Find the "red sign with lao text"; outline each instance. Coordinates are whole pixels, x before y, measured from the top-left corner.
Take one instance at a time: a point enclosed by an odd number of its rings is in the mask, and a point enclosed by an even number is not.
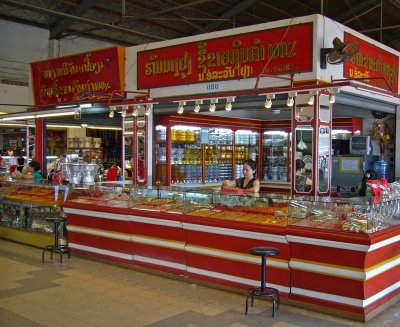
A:
[[[138,89],[144,89],[196,83],[205,83],[225,80],[242,79],[259,76],[262,74],[279,75],[312,71],[312,43],[313,23],[306,23],[297,25],[282,27],[274,29],[206,40],[163,48],[138,52],[137,68],[138,74]]]
[[[354,36],[348,33],[345,33],[345,42],[353,41],[359,44],[359,49],[358,53],[344,63],[344,77],[351,79],[353,78],[362,79],[362,81],[368,84],[376,86],[383,89],[398,93],[399,57]]]
[[[104,49],[37,62],[31,64],[32,79],[35,105],[39,107],[85,102],[89,102],[104,101],[110,97],[106,95],[111,93],[115,90],[122,90],[124,86],[124,56],[125,50],[122,46]]]

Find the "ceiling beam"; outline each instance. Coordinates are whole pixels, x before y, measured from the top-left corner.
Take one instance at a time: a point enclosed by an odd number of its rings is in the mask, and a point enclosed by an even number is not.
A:
[[[90,25],[100,27],[100,28],[112,30],[124,33],[137,35],[146,38],[150,40],[162,41],[167,39],[159,37],[159,36],[141,32],[104,23],[64,13],[44,8],[39,7],[16,1],[10,0],[0,0],[0,2],[14,7],[26,9],[48,15],[67,18],[71,18],[77,21]]]
[[[75,19],[71,18],[62,18],[64,19],[58,21],[50,30],[50,40],[54,39],[58,39],[75,21]],[[71,15],[78,16],[80,17],[89,10],[94,7],[97,1],[95,0],[83,0],[81,3],[70,12]]]
[[[218,18],[223,19],[228,19],[232,18],[238,14],[239,13],[245,10],[255,2],[255,0],[243,0],[233,7],[224,13]],[[208,23],[204,28],[205,32],[210,32],[214,31],[220,26],[223,24],[223,21],[215,21]]]

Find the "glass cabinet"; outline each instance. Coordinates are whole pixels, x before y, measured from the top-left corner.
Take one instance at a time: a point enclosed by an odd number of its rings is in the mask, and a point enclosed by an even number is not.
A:
[[[184,124],[174,117],[166,116],[160,118],[155,128],[155,174],[155,185],[205,184],[220,183],[225,180],[237,178],[242,176],[243,162],[248,159],[259,160],[260,131],[255,130],[240,128],[244,123],[240,121],[237,126],[232,127],[232,121],[221,118],[221,122],[213,122],[216,126],[205,124],[195,119],[181,119],[188,123]]]
[[[267,181],[276,181],[289,182],[290,178],[290,143],[291,137],[290,133],[283,131],[265,131],[263,134],[262,143],[263,165],[262,180]]]

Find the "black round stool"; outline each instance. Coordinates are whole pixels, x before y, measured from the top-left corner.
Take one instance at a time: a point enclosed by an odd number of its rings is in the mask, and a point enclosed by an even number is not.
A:
[[[266,258],[272,256],[278,255],[280,253],[279,249],[271,247],[254,247],[249,250],[249,253],[253,255],[261,256],[262,260],[261,267],[261,287],[252,288],[248,291],[246,299],[246,304],[245,313],[247,316],[248,310],[248,301],[251,297],[251,305],[253,308],[254,302],[254,297],[258,297],[271,298],[272,300],[272,317],[274,317],[275,311],[275,304],[278,310],[280,301],[279,296],[279,292],[276,288],[266,287]]]
[[[48,221],[54,223],[54,244],[45,246],[42,250],[42,263],[44,263],[44,252],[46,251],[50,251],[51,255],[51,259],[53,259],[53,252],[58,252],[60,255],[60,263],[62,263],[63,259],[63,255],[64,253],[68,253],[68,259],[70,259],[70,251],[68,245],[60,245],[59,242],[59,229],[61,224],[66,223],[67,219],[63,217],[49,217],[44,219]]]

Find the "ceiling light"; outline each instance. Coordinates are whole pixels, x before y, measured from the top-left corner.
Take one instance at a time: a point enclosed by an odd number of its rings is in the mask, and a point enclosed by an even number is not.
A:
[[[183,114],[184,110],[184,105],[185,107],[186,103],[185,101],[180,101],[178,102],[178,106],[177,113],[179,114]]]
[[[33,115],[27,115],[15,116],[15,115],[11,117],[10,116],[2,118],[1,119],[2,121],[17,120],[22,120],[33,119],[36,117]]]
[[[199,112],[201,108],[200,107],[201,104],[203,104],[203,100],[196,100],[195,103],[194,112],[198,113]]]
[[[126,110],[122,110],[121,113],[121,117],[125,118],[126,116]]]
[[[225,106],[225,110],[227,111],[231,111],[232,107],[232,103],[228,102],[227,102]]]
[[[149,116],[153,107],[153,106],[152,104],[148,104],[146,105],[145,114],[147,116]]]
[[[211,99],[210,102],[209,111],[211,112],[215,112],[216,108],[216,103],[218,103],[218,99]]]
[[[292,107],[294,104],[294,97],[297,96],[297,92],[289,92],[288,94],[288,98],[286,104],[288,105],[286,106]]]
[[[335,95],[334,94],[330,94],[329,97],[329,103],[331,104],[335,103]]]
[[[82,127],[88,127],[88,124],[82,123],[84,124],[81,124]]]
[[[270,109],[272,106],[272,99],[275,99],[275,94],[266,94],[266,100],[264,105],[266,109]]]
[[[308,105],[312,106],[313,104],[314,106],[314,95],[310,95],[308,99],[308,103],[307,101]]]
[[[121,127],[105,126],[96,126],[90,125],[86,128],[93,129],[110,130],[122,130],[122,128]]]
[[[271,113],[274,114],[280,114],[280,109],[278,108],[271,108]]]
[[[110,107],[109,118],[113,118],[114,116],[115,111],[115,107]]]
[[[140,108],[140,105],[134,105],[132,113],[132,115],[136,117],[137,115],[138,117],[138,112]]]
[[[80,129],[82,127],[79,125],[71,125],[59,124],[61,125],[55,124],[46,124],[46,127],[51,128],[76,128]]]

